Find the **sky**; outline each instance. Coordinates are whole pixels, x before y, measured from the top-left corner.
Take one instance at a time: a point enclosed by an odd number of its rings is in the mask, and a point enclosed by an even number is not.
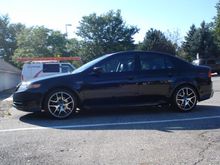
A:
[[[29,27],[32,26],[42,26],[55,30],[59,30],[64,34],[66,31],[66,24],[70,24],[73,26],[67,26],[69,38],[76,37],[74,34],[77,30],[77,26],[79,26],[79,22],[83,16],[86,16],[92,13],[96,13],[99,15],[107,12],[110,10],[115,10],[120,9],[123,18],[126,22],[127,25],[135,25],[140,29],[139,33],[134,36],[136,42],[142,41],[147,31],[151,28],[157,29],[167,33],[168,29],[171,32],[178,32],[182,41],[183,39],[192,24],[194,24],[198,27],[202,21],[211,22],[216,14],[216,10],[215,6],[218,0],[0,0],[0,15],[8,14],[12,23],[22,23]]]

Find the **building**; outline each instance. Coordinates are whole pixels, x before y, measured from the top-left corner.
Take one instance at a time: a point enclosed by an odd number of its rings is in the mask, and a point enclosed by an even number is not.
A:
[[[17,68],[6,62],[0,57],[0,92],[5,90],[10,89],[14,87],[18,84],[20,83],[21,79],[21,71]]]

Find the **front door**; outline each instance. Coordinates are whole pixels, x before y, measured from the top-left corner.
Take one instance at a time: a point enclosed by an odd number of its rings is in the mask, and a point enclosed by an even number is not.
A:
[[[83,86],[85,104],[88,106],[116,105],[120,105],[127,104],[133,102],[138,93],[138,85],[136,82],[136,59],[135,55],[130,53],[131,54],[118,54],[111,56],[95,66],[101,68],[101,73],[95,73],[94,74],[92,70],[86,77],[84,81],[84,88]]]

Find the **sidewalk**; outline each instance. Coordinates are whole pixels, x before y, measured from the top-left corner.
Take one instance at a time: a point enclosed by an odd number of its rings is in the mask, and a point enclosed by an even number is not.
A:
[[[10,110],[12,107],[12,95],[15,89],[14,87],[13,89],[11,89],[0,92],[0,117],[4,117],[6,115],[10,115]]]

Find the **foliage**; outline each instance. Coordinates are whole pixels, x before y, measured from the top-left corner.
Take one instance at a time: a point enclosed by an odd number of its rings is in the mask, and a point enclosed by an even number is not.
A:
[[[146,34],[143,42],[140,46],[141,51],[142,50],[151,51],[156,51],[168,53],[173,54],[177,53],[176,52],[176,48],[172,42],[166,38],[164,34],[159,30],[153,29],[151,28]]]
[[[4,58],[6,61],[11,62],[12,56],[13,55],[15,50],[17,47],[16,35],[20,33],[25,27],[24,25],[20,23],[16,24],[10,24],[10,20],[8,16],[9,15],[2,15],[4,16],[0,16],[0,48],[1,54]]]
[[[185,38],[185,43],[184,41],[182,47],[186,55],[187,60],[191,61],[195,59],[196,59],[196,55],[199,54],[199,57],[202,58],[206,58],[213,57],[217,55],[217,46],[216,46],[214,38],[211,24],[206,24],[204,21],[200,24],[202,25],[198,28],[196,28],[193,24],[190,28],[190,29]]]
[[[115,12],[111,10],[105,14],[98,16],[94,13],[83,17],[78,28],[77,35],[83,39],[81,54],[84,60],[87,61],[104,54],[113,52],[117,51],[121,51],[125,50],[134,49],[134,42],[133,35],[137,33],[139,30],[137,27],[133,26],[127,26],[122,18],[120,10],[118,10]]]
[[[219,51],[220,49],[220,0],[216,5],[217,14],[214,18],[214,36],[216,40],[216,44],[217,44]]]

